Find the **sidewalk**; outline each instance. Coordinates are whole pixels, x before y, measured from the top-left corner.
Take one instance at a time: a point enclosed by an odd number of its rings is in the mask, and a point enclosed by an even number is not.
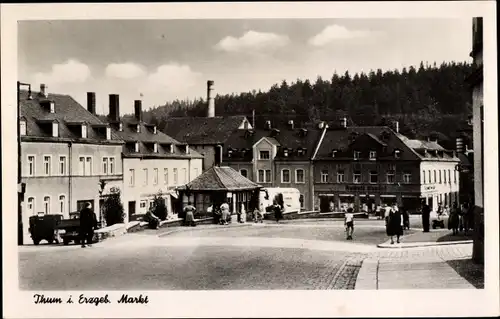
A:
[[[400,238],[400,244],[395,243],[391,244],[389,239],[384,243],[377,245],[380,248],[407,248],[418,247],[437,246],[444,245],[467,244],[472,243],[473,235],[471,230],[467,236],[462,232],[457,235],[453,235],[451,230],[445,229],[432,229],[426,233],[419,229],[420,230],[412,230],[411,233]]]
[[[472,244],[456,244],[452,245],[412,248],[390,249],[381,249],[376,253],[364,260],[356,281],[355,289],[475,289],[484,288],[484,267],[473,263],[471,259],[472,253]]]

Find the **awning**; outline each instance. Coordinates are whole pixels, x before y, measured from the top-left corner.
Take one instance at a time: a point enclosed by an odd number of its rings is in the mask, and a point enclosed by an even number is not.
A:
[[[339,194],[340,197],[354,197],[354,195],[352,194]]]
[[[385,198],[395,198],[398,196],[394,195],[380,195],[380,197]]]
[[[319,197],[332,197],[335,195],[333,194],[318,194]]]
[[[366,197],[366,194],[361,194],[358,196],[362,197]],[[375,195],[374,194],[370,194],[367,196],[371,197],[375,197]]]

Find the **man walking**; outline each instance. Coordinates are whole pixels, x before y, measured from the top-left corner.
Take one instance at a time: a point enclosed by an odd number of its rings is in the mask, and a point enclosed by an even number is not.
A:
[[[94,234],[94,229],[97,228],[97,221],[96,214],[91,210],[91,205],[88,201],[80,212],[80,228],[81,246],[82,248],[86,247],[85,242],[87,240],[87,245],[91,247]]]
[[[352,208],[348,208],[347,212],[345,214],[345,222],[344,222],[346,230],[346,239],[348,240],[352,240],[352,236],[354,227],[354,219],[353,210]]]
[[[423,232],[429,232],[430,222],[430,214],[431,210],[429,206],[426,204],[424,204],[422,210],[422,218],[423,228]]]

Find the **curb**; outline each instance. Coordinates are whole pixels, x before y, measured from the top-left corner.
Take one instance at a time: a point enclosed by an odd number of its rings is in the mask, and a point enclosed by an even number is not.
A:
[[[365,259],[362,264],[357,276],[354,290],[377,290],[378,288],[378,260],[372,259]]]
[[[156,236],[160,237],[165,237],[171,234],[180,232],[195,231],[199,231],[212,229],[216,229],[220,230],[233,228],[244,227],[249,227],[253,226],[253,224],[247,223],[244,223],[240,224],[231,225],[228,227],[211,227],[207,228],[199,227],[185,227],[179,226],[178,229],[174,229],[164,232],[161,233]]]
[[[420,242],[410,243],[390,244],[390,241],[385,242],[376,246],[379,248],[388,249],[409,248],[425,247],[438,246],[449,245],[468,244],[472,244],[474,240],[466,240],[462,241],[458,241],[436,242]]]

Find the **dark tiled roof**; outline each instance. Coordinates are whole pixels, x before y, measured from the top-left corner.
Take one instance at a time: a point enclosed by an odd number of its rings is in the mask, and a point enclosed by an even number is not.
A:
[[[171,117],[166,120],[166,124],[161,130],[179,141],[191,144],[215,144],[224,143],[228,137],[230,137],[234,131],[238,129],[242,123],[247,118],[244,116],[232,116],[222,117],[218,116],[213,118],[201,117]]]
[[[195,191],[227,191],[250,190],[261,188],[261,186],[244,177],[231,167],[218,167],[214,166],[206,171],[195,179],[186,185],[178,188],[179,190],[183,190],[187,189]]]
[[[127,157],[143,157],[145,156],[153,158],[203,158],[203,156],[194,150],[190,148],[188,155],[185,151],[186,145],[163,133],[157,129],[157,133],[154,135],[153,125],[149,125],[143,122],[137,121],[135,118],[129,119],[122,118],[122,131],[117,130],[117,123],[113,123],[112,126],[115,134],[116,134],[127,143],[124,147],[123,155]],[[139,152],[135,152],[135,142],[139,142]],[[153,145],[158,142],[158,152],[154,152]],[[174,152],[170,154],[170,145],[174,145]],[[141,127],[138,133],[136,128],[138,124]]]
[[[49,94],[46,98],[38,92],[32,92],[32,99],[28,100],[28,92],[24,90],[20,90],[20,116],[26,120],[26,135],[21,138],[27,140],[33,139],[43,141],[63,141],[70,140],[75,142],[107,144],[112,143],[124,143],[117,134],[111,133],[111,140],[106,140],[105,132],[100,134],[92,126],[105,124],[95,115],[91,113],[77,102],[70,95],[56,94]],[[57,121],[59,124],[59,137],[52,137],[51,130],[45,130],[41,124],[44,121]],[[70,123],[76,123],[76,122],[89,124],[87,138],[80,138],[80,129],[71,129]],[[41,104],[45,101],[53,101],[55,105],[55,113],[51,113]]]
[[[407,146],[401,139],[399,134],[395,133],[393,130],[386,126],[360,126],[356,127],[352,127],[333,129],[328,129],[319,148],[315,160],[332,160],[332,151],[335,150],[337,151],[335,158],[346,159],[354,157],[349,146],[358,138],[364,136],[368,136],[376,141],[377,144],[386,145],[385,155],[392,157],[395,150],[401,150],[401,160],[415,160],[419,159],[418,154]],[[385,156],[379,156],[380,160]]]
[[[291,129],[281,129],[275,136],[272,130],[259,129],[250,131],[246,130],[238,130],[228,138],[224,146],[224,160],[229,161],[251,161],[253,156],[252,149],[253,145],[265,137],[279,147],[275,160],[300,161],[308,161],[311,157],[318,142],[321,134],[321,130],[317,128],[313,128],[306,130],[299,128]],[[230,159],[228,156],[228,151],[232,148],[233,152]],[[285,158],[284,153],[284,149],[288,149],[289,155]],[[298,149],[302,149],[303,152],[300,156],[297,152]],[[241,150],[246,150],[244,156]]]

